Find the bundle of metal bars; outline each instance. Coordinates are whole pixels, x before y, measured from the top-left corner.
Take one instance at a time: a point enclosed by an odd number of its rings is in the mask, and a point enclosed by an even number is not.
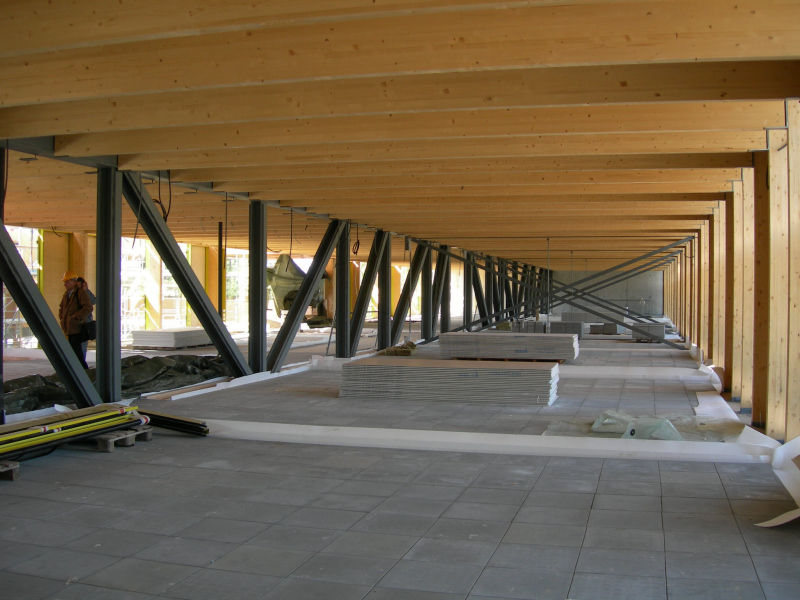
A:
[[[569,360],[577,358],[579,353],[578,336],[574,334],[503,333],[491,332],[472,333],[462,332],[443,333],[439,339],[441,358],[452,358],[514,360]]]
[[[199,420],[186,417],[181,417],[149,410],[139,410],[140,414],[149,418],[151,426],[164,428],[186,433],[203,436],[208,435],[209,429],[204,421]]]
[[[340,397],[365,400],[390,398],[394,400],[417,401],[421,399],[469,403],[519,403],[529,405],[552,404],[557,398],[558,364],[541,362],[499,362],[435,360],[397,357],[377,357],[350,362],[343,365]]]
[[[149,423],[149,418],[137,412],[136,408],[114,404],[101,404],[101,405],[60,414],[0,426],[0,458],[6,460],[28,458],[45,454],[64,443],[87,438],[119,429],[130,428]]]

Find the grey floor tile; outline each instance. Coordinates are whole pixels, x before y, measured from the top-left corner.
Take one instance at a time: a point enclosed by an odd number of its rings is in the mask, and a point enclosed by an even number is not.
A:
[[[663,577],[665,573],[664,564],[664,553],[653,551],[600,548],[582,548],[576,568],[576,572],[605,574],[628,575],[651,577]]]
[[[355,511],[313,508],[301,508],[284,519],[280,524],[287,525],[292,525],[306,527],[313,527],[325,529],[336,529],[338,530],[347,529],[364,517],[366,513]]]
[[[295,578],[290,578],[285,580],[280,584],[267,596],[265,600],[361,600],[370,590],[369,586],[352,585]]]
[[[717,533],[689,530],[685,531],[665,531],[665,547],[667,551],[682,552],[732,554],[747,554],[747,548],[743,537],[738,533]]]
[[[372,590],[365,598],[365,600],[463,600],[463,594],[452,594],[433,592],[422,592],[418,590],[407,590],[378,587]]]
[[[465,519],[453,519],[441,518],[436,521],[425,534],[425,537],[436,539],[462,540],[477,541],[499,542],[508,529],[508,523],[497,521],[485,521]]]
[[[673,552],[669,551],[666,556],[667,570],[667,578],[690,579],[706,579],[744,581],[756,581],[757,579],[753,563],[748,555]]]
[[[628,550],[664,551],[664,532],[656,530],[632,529],[609,527],[595,527],[591,526],[586,528],[586,533],[583,543],[583,548],[602,548]]]
[[[759,579],[763,582],[767,581],[776,582],[796,582],[800,583],[800,557],[793,555],[774,556],[754,555],[752,557]]]
[[[247,545],[253,545],[304,551],[318,551],[328,546],[341,535],[340,531],[335,530],[279,525],[274,525],[249,540]]]
[[[661,499],[657,496],[606,494],[599,493],[595,495],[595,500],[592,508],[603,510],[625,510],[648,511],[661,511]]]
[[[134,557],[147,560],[168,562],[201,567],[210,565],[217,559],[233,550],[237,545],[231,543],[172,537],[161,541],[137,553]]]
[[[666,497],[701,498],[727,498],[725,488],[721,483],[711,484],[675,483],[662,483],[662,495]]]
[[[309,504],[313,507],[348,510],[361,511],[365,512],[373,509],[386,499],[382,498],[384,497],[341,494],[335,493],[324,493]]]
[[[100,554],[67,549],[51,549],[37,556],[13,565],[8,570],[19,573],[63,581],[80,580],[118,561],[117,557],[111,557]]]
[[[113,529],[99,529],[70,543],[66,547],[72,549],[98,553],[105,555],[121,557],[130,556],[152,545],[169,537],[150,533],[145,533],[133,531],[125,532]]]
[[[533,489],[537,491],[558,492],[593,493],[596,491],[598,483],[597,478],[589,476],[570,478],[558,478],[544,474],[536,481]]]
[[[12,544],[0,544],[0,570],[9,568],[15,564],[37,557],[49,551],[51,548],[30,544],[18,543]]]
[[[432,562],[483,565],[489,561],[497,546],[495,542],[482,542],[459,540],[444,540],[428,538],[422,538],[408,552],[404,558],[411,560]]]
[[[668,596],[670,600],[764,600],[765,597],[760,585],[756,582],[743,581],[683,579],[668,578]]]
[[[91,528],[84,526],[65,523],[57,523],[34,519],[13,518],[4,516],[0,518],[0,539],[9,542],[19,542],[52,547],[64,545],[91,532]]]
[[[525,569],[539,571],[546,571],[573,572],[577,561],[580,550],[576,547],[553,546],[543,545],[525,545],[501,543],[493,554],[489,563],[491,566],[515,569]]]
[[[735,500],[759,500],[790,501],[791,497],[783,486],[778,484],[769,486],[745,485],[738,485],[726,484],[725,488],[728,498]]]
[[[421,536],[436,522],[436,518],[416,515],[376,512],[372,512],[352,526],[352,530],[357,531]]]
[[[402,484],[396,483],[386,483],[367,481],[351,480],[347,480],[331,490],[330,493],[387,497],[392,495],[398,491],[402,486]]]
[[[515,516],[518,509],[516,505],[496,504],[478,503],[459,501],[454,503],[444,512],[443,516],[447,518],[484,520],[510,522]]]
[[[197,523],[202,519],[192,515],[168,514],[146,511],[129,511],[127,515],[114,522],[110,522],[107,527],[111,529],[166,535],[172,535]]]
[[[2,584],[0,587],[0,600],[38,600],[48,598],[53,594],[57,592],[65,586],[64,582],[36,577],[23,574],[4,572],[0,572],[0,577]]]
[[[676,483],[708,485],[717,484],[721,483],[720,478],[716,471],[661,471],[661,483]]]
[[[696,472],[717,472],[718,470],[715,464],[710,462],[694,461],[659,461],[660,471],[664,472],[669,471]]]
[[[234,501],[229,500],[225,501],[214,502],[212,508],[202,516],[235,520],[252,521],[266,523],[276,523],[298,509],[296,506],[275,504],[260,502],[249,502],[238,500]]]
[[[525,506],[535,506],[559,508],[572,509],[591,509],[595,495],[590,493],[558,492],[532,491],[528,496],[524,503]]]
[[[454,501],[461,495],[465,488],[461,486],[435,485],[419,484],[410,484],[402,487],[395,493],[395,497],[417,499],[439,501]]]
[[[465,490],[459,497],[459,501],[466,502],[493,504],[501,504],[517,506],[521,505],[527,496],[527,491],[502,489],[484,488],[472,487]]]
[[[615,510],[593,510],[590,513],[588,525],[591,527],[606,527],[657,530],[662,530],[662,524],[661,513],[653,511]]]
[[[666,513],[662,513],[664,531],[690,531],[706,533],[722,533],[735,534],[740,532],[739,527],[731,514],[727,513],[720,514],[708,513],[698,514]]]
[[[390,513],[407,514],[431,517],[437,517],[443,513],[451,504],[451,500],[436,500],[424,498],[419,498],[396,495],[382,501],[380,505],[376,508],[376,512]]]
[[[757,522],[760,520],[767,520],[791,510],[797,508],[797,504],[792,500],[784,500],[780,501],[768,500],[742,499],[730,499],[730,505],[735,515],[747,517],[749,522]],[[788,529],[792,525],[786,525],[781,529]],[[794,526],[800,530],[800,523]]]
[[[511,526],[503,539],[503,543],[515,544],[552,545],[557,546],[580,547],[583,541],[586,528],[582,526],[556,525],[521,523],[514,522]]]
[[[798,525],[791,523],[776,528],[765,528],[759,527],[749,520],[745,523],[739,523],[749,551],[753,555],[774,555],[778,556],[795,555],[800,555],[800,535]]]
[[[390,558],[398,559],[404,556],[418,540],[418,536],[411,536],[390,534],[349,531],[343,533],[327,546],[324,551],[344,555]]]
[[[731,509],[727,499],[706,498],[666,497],[662,497],[662,501],[663,513],[676,512],[686,514],[704,514],[708,513],[717,514],[723,514],[730,513]]]
[[[664,578],[652,577],[626,576],[584,573],[576,573],[574,577],[567,597],[574,600],[666,600],[666,582]]]
[[[47,600],[155,600],[162,597],[153,595],[121,590],[116,590],[108,588],[81,584],[82,583],[72,583],[55,594],[47,598]],[[2,593],[0,593],[0,598],[2,598]]]
[[[772,582],[762,582],[761,586],[763,590],[767,600],[795,600],[800,597],[800,583]]]
[[[514,521],[524,523],[555,524],[586,526],[590,511],[586,509],[556,508],[552,507],[532,506],[523,506],[516,515]]]
[[[312,557],[293,572],[291,577],[295,577],[360,585],[375,585],[396,563],[395,559],[387,558],[341,555],[324,553]]]
[[[186,600],[218,600],[235,596],[239,598],[262,598],[281,582],[281,578],[254,574],[228,572],[216,570],[200,569],[173,587],[167,592],[167,596]]]
[[[196,571],[196,567],[149,561],[132,558],[124,558],[110,566],[86,578],[83,583],[131,591],[153,594],[160,594],[166,592],[173,586],[182,581]]]
[[[205,518],[182,530],[174,533],[179,537],[234,543],[242,543],[253,537],[269,526],[265,524],[256,522],[214,518]]]
[[[482,571],[482,567],[474,565],[449,564],[406,560],[402,560],[380,581],[380,586],[424,591],[465,594],[470,590]]]
[[[597,493],[617,495],[637,495],[660,496],[661,492],[661,485],[660,481],[636,481],[614,480],[605,479],[601,478],[597,487]]]
[[[485,470],[473,483],[474,486],[517,490],[520,489],[530,489],[535,483],[542,471],[542,467],[536,467],[516,465],[492,465]]]
[[[287,576],[307,560],[312,554],[308,552],[268,548],[258,546],[244,545],[238,547],[219,559],[213,564],[213,568],[217,569],[281,577]]]
[[[566,597],[572,578],[570,573],[554,571],[535,571],[494,567],[488,567],[481,575],[473,590],[475,596],[483,596],[522,599],[561,600]]]

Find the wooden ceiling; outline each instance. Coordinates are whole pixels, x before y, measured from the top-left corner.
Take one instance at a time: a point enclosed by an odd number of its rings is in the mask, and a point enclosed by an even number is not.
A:
[[[168,224],[178,240],[216,245],[218,222],[227,222],[229,246],[247,247],[247,198],[268,201],[268,247],[312,255],[329,216],[504,258],[559,269],[596,270],[641,254],[701,230],[766,141],[765,129],[785,126],[784,98],[800,96],[800,3],[795,0],[633,0],[625,3],[606,0],[302,0],[262,2],[164,0],[77,0],[53,4],[47,0],[4,1],[0,35],[0,139],[52,138],[55,155],[69,157],[116,156],[119,168],[161,174],[161,188],[145,180],[152,195],[170,208]],[[93,231],[96,184],[89,168],[11,154],[6,223]],[[123,231],[132,236],[136,217],[126,213]],[[404,258],[402,236],[394,242],[394,257]],[[372,233],[360,229],[365,257]],[[184,183],[201,184],[203,191],[188,190]]]

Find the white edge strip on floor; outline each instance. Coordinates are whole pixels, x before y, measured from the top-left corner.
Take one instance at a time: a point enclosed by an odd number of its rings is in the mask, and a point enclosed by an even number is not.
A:
[[[794,461],[800,453],[800,436],[775,449],[772,462],[773,470],[797,504],[800,505],[800,470]],[[800,508],[789,511],[770,520],[755,524],[762,527],[772,527],[782,525],[800,517]]]
[[[625,440],[619,439],[484,433],[308,425],[220,420],[205,420],[211,430],[211,435],[224,438],[246,440],[365,447],[502,454],[544,455],[636,459],[730,462],[771,462],[772,448],[756,444],[647,440]]]
[[[582,379],[586,378],[599,379],[640,379],[644,380],[667,379],[675,379],[684,380],[696,378],[709,379],[709,374],[701,370],[687,367],[641,367],[619,366],[601,366],[571,365],[567,363],[559,366],[559,372],[562,379]]]

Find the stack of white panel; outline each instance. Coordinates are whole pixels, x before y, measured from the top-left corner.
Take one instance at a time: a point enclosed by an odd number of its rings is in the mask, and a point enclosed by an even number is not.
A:
[[[575,321],[552,321],[549,325],[549,333],[556,333],[560,334],[567,333],[574,333],[581,337],[583,333],[583,322]]]
[[[530,405],[552,404],[557,398],[558,364],[541,362],[458,361],[420,359],[399,357],[376,357],[343,364],[340,397],[360,399],[388,398],[401,401],[436,400],[475,403],[518,403]]]
[[[513,329],[515,332],[522,333],[545,333],[545,321],[527,320],[514,321]]]
[[[144,330],[132,331],[132,343],[133,347],[146,348],[174,349],[197,346],[204,346],[212,344],[208,335],[203,328],[173,328],[175,329]]]
[[[576,359],[579,353],[578,336],[573,334],[506,333],[488,332],[473,333],[461,332],[443,333],[439,338],[440,354],[442,358],[533,360],[569,360]]]

